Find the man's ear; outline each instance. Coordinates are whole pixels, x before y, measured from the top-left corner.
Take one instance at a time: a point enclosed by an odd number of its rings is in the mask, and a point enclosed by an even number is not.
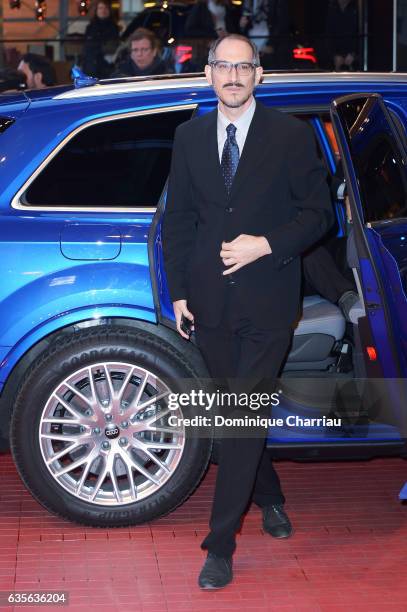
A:
[[[208,65],[206,65],[204,71],[205,69],[205,75],[208,83],[212,86],[212,71],[210,66]]]
[[[41,72],[37,72],[33,74],[34,84],[35,84],[35,88],[42,88],[45,86],[43,82],[43,76]]]
[[[255,80],[255,84],[257,85],[261,82],[263,75],[263,68],[264,67],[260,66],[256,68]]]

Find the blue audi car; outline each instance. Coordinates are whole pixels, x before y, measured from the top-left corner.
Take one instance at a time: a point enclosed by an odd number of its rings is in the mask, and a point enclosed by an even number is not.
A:
[[[212,435],[184,425],[181,416],[198,414],[198,408],[169,405],[170,394],[211,383],[194,340],[187,342],[177,334],[163,266],[161,232],[174,133],[179,124],[211,110],[217,105],[213,92],[201,75],[96,81],[77,74],[74,85],[0,96],[0,264],[1,278],[0,329],[0,432],[3,450],[10,446],[19,474],[32,495],[50,511],[75,522],[98,526],[117,526],[141,523],[166,514],[182,503],[199,483],[216,449]],[[360,316],[350,324],[337,306],[317,294],[305,296],[288,360],[279,383],[279,401],[271,413],[284,424],[271,427],[267,438],[275,457],[303,460],[363,458],[406,455],[407,408],[406,397],[407,357],[407,178],[406,169],[407,75],[397,74],[266,73],[255,95],[262,102],[309,123],[315,134],[316,146],[332,180],[343,176],[350,205],[347,215],[340,190],[331,197],[337,224],[328,239],[342,272],[352,276],[361,303]],[[407,497],[406,486],[399,497]]]

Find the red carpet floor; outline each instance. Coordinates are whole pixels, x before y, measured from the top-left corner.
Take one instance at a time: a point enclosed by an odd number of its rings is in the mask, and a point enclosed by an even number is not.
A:
[[[253,506],[245,519],[234,562],[234,583],[222,591],[204,593],[196,586],[196,578],[205,557],[198,546],[206,531],[216,467],[212,466],[205,479],[192,497],[172,515],[144,526],[122,529],[101,530],[76,526],[48,514],[26,492],[17,475],[9,455],[0,455],[0,590],[48,591],[57,590],[70,592],[69,610],[160,612],[166,611],[215,612],[226,610],[293,612],[388,612],[407,612],[407,506],[399,502],[397,495],[407,476],[407,462],[400,459],[381,459],[365,462],[298,464],[285,461],[277,464],[287,499],[286,507],[296,530],[291,539],[276,541],[260,529],[260,511]],[[51,606],[13,608],[54,610],[67,608]]]

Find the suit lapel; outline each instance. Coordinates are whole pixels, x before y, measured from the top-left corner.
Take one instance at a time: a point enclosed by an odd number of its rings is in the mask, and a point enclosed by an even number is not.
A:
[[[219,153],[217,135],[217,107],[208,114],[208,124],[205,136],[206,136],[208,157],[205,161],[208,164],[210,181],[216,193],[221,196],[221,201],[227,198],[227,193],[219,161]]]
[[[212,111],[208,113],[208,121],[205,132],[206,147],[207,157],[204,150],[204,158],[203,162],[208,171],[208,176],[211,177],[211,185],[220,199],[219,202],[222,206],[224,201],[229,199],[239,192],[239,187],[259,164],[261,160],[268,152],[268,146],[266,129],[267,119],[264,106],[260,103],[256,101],[256,108],[247,135],[236,173],[234,178],[230,195],[228,197],[223,177],[219,160],[217,133],[217,107]]]
[[[241,185],[250,175],[255,168],[259,165],[261,160],[268,152],[267,131],[266,132],[267,119],[264,106],[256,100],[256,107],[247,135],[236,173],[233,182],[230,196],[231,198],[238,192]]]

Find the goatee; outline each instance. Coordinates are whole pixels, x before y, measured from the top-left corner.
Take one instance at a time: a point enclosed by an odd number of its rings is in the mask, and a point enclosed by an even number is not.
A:
[[[234,102],[229,102],[220,97],[220,99],[224,106],[230,108],[237,108],[243,105],[248,101],[252,94],[250,92],[244,99],[238,100]]]

